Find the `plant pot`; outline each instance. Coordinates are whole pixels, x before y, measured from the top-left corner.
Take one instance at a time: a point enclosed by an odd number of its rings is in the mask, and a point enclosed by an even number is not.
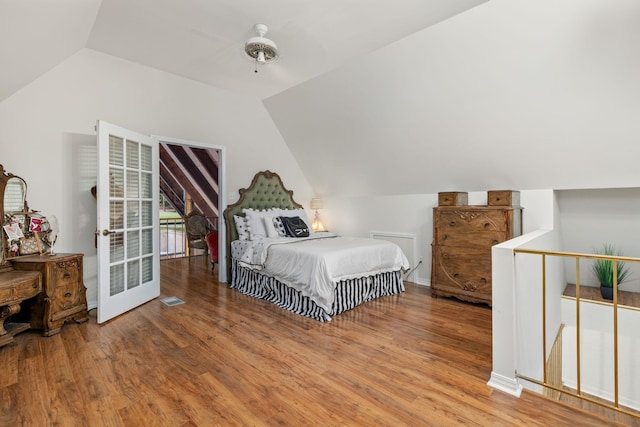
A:
[[[601,286],[600,288],[603,299],[609,300],[613,300],[613,288],[611,287],[607,287]]]

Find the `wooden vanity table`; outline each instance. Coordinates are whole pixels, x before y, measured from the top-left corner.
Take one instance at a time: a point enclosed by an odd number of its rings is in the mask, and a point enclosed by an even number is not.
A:
[[[83,282],[83,254],[61,254],[49,255],[45,254],[19,257],[10,260],[14,269],[20,272],[39,273],[42,283],[42,292],[37,295],[31,305],[30,318],[30,327],[43,330],[43,336],[51,336],[59,333],[62,325],[68,321],[83,322],[88,320],[88,315],[86,297],[86,288]]]
[[[83,254],[51,254],[57,232],[46,218],[36,211],[30,210],[26,201],[27,184],[23,179],[5,171],[0,164],[0,248],[0,347],[12,342],[16,334],[30,328],[42,329],[45,336],[56,335],[64,323],[71,320],[81,322],[88,320],[86,297],[86,289],[83,282]]]
[[[41,282],[41,277],[39,272],[23,272],[10,270],[0,272],[0,347],[13,342],[14,336],[19,333],[31,327],[30,323],[24,322],[4,322],[9,318],[19,313],[21,309],[21,303],[40,294],[42,289]]]

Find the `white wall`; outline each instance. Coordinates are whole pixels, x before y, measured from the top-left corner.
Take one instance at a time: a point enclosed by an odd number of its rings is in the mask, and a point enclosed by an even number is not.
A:
[[[364,237],[369,237],[370,231],[413,234],[417,236],[418,258],[422,257],[423,262],[411,276],[410,281],[424,285],[430,284],[431,264],[431,245],[433,237],[433,209],[438,203],[438,193],[427,194],[365,197],[348,197],[326,198],[324,209],[319,212],[326,228],[339,234]],[[523,233],[542,228],[554,228],[553,190],[527,190],[519,192],[523,209]],[[487,205],[487,191],[478,192],[469,192],[469,205]]]
[[[606,243],[615,245],[626,256],[640,258],[640,188],[619,188],[615,189],[567,190],[557,192],[560,211],[560,221],[562,225],[564,250],[569,252],[592,253]],[[630,268],[631,274],[630,279],[619,286],[622,291],[640,292],[640,262],[630,262],[626,264]],[[592,272],[592,262],[585,260],[581,262],[580,275],[581,284],[588,286],[600,286]],[[575,266],[566,269],[566,283],[575,283]]]
[[[613,402],[614,398],[614,369],[613,306],[581,301],[580,310],[581,378],[581,392],[594,396],[599,396]],[[638,362],[640,355],[640,333],[637,326],[640,322],[640,312],[635,310],[618,309],[618,383],[619,401],[621,405],[640,410],[640,372]],[[576,322],[576,304],[574,300],[562,299],[563,322],[566,326],[563,333],[562,350],[563,363],[562,368],[563,383],[577,391]]]
[[[88,288],[88,300],[96,302],[96,255],[94,245],[94,234],[96,223],[95,202],[88,191],[95,182],[95,125],[98,118],[141,133],[167,136],[225,146],[227,158],[227,193],[232,200],[240,187],[247,187],[256,171],[267,169],[278,172],[300,202],[307,204],[313,195],[303,174],[268,114],[260,102],[87,49],[83,49],[47,73],[0,103],[0,146],[2,150],[2,163],[7,171],[23,177],[28,184],[28,199],[30,207],[58,217],[61,230],[56,252],[79,252],[85,254],[85,283]]]
[[[429,194],[448,190],[481,191],[488,189],[552,189],[640,187],[637,160],[640,156],[640,82],[638,44],[640,40],[640,1],[628,0],[492,0],[264,101],[317,193],[330,197]]]

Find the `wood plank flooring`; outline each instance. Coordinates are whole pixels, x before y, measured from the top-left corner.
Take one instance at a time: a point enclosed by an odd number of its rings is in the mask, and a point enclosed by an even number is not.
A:
[[[525,391],[520,399],[487,387],[491,369],[491,310],[483,305],[474,305],[442,298],[432,299],[427,288],[407,283],[406,293],[374,301],[322,323],[290,313],[271,304],[241,294],[215,281],[206,262],[171,260],[161,262],[161,297],[178,296],[186,304],[166,306],[156,299],[103,325],[96,325],[94,310],[88,323],[64,325],[59,335],[46,338],[34,330],[17,335],[15,343],[0,349],[0,426],[301,426],[565,426],[640,425],[639,420],[608,411],[598,415]]]

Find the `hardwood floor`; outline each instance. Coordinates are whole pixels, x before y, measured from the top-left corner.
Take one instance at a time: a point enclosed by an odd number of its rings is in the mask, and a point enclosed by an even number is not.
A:
[[[431,298],[428,288],[409,284],[404,294],[374,301],[322,323],[290,313],[271,304],[241,294],[215,282],[206,262],[171,260],[161,262],[161,296],[178,296],[186,304],[166,306],[156,299],[99,327],[93,310],[89,323],[64,325],[59,335],[46,338],[33,330],[17,336],[15,343],[0,349],[0,426],[262,426],[273,425],[374,426],[437,426],[460,425],[492,426],[639,425],[638,419],[612,414],[616,421],[525,391],[519,399],[487,387],[491,369],[491,310],[483,305],[473,305],[453,300]]]

